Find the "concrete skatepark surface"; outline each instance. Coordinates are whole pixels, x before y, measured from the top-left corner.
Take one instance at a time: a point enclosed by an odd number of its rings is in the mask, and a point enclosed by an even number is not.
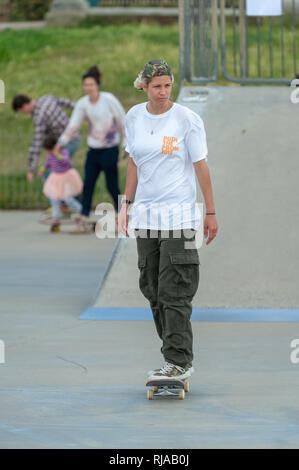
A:
[[[0,364],[0,448],[181,448],[299,448],[298,364],[291,363],[291,341],[299,337],[298,322],[250,322],[212,321],[193,322],[195,371],[190,382],[191,391],[183,401],[172,399],[147,400],[145,387],[146,371],[162,364],[159,341],[152,321],[84,320],[81,314],[89,308],[116,307],[148,307],[138,290],[138,276],[135,240],[99,239],[92,235],[75,237],[67,234],[49,234],[48,228],[37,223],[38,212],[1,211],[0,215],[1,245],[1,324],[0,339],[5,343],[5,363]],[[298,168],[296,139],[297,107],[289,101],[290,90],[285,87],[190,87],[182,90],[178,101],[197,111],[204,119],[208,139],[210,167],[220,233],[211,244],[200,247],[201,277],[199,289],[193,303],[195,308],[298,309],[296,244],[298,195],[296,191]],[[105,273],[105,280],[99,290],[99,284]]]
[[[193,302],[194,308],[288,308],[297,309],[299,305],[299,291],[297,285],[297,238],[299,195],[297,184],[299,170],[297,129],[298,123],[298,105],[291,104],[289,87],[186,87],[181,90],[178,102],[191,108],[203,118],[208,140],[208,164],[211,174],[219,233],[210,245],[206,246],[205,240],[199,250],[201,267],[199,288]],[[136,288],[138,280],[136,241],[132,239],[121,240],[117,257],[94,306],[146,307],[148,302]],[[120,295],[115,296],[115,285],[119,285]],[[203,202],[201,191],[197,189],[199,202]]]

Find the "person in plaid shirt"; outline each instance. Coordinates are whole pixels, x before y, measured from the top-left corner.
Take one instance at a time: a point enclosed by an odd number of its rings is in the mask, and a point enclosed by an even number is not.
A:
[[[16,95],[13,100],[12,105],[13,110],[25,114],[32,114],[35,131],[29,150],[28,167],[27,179],[29,183],[33,182],[35,170],[38,168],[42,145],[46,135],[52,134],[58,137],[64,132],[69,122],[69,117],[62,108],[74,109],[76,103],[67,98],[52,96],[54,95],[45,95],[36,99],[32,99],[25,95]],[[72,157],[79,147],[80,143],[80,136],[77,132],[66,147],[71,157]]]

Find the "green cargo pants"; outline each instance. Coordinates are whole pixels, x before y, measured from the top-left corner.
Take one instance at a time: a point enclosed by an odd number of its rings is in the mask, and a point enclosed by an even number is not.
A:
[[[198,288],[199,282],[199,256],[195,244],[195,238],[196,232],[192,229],[188,229],[188,235],[182,230],[169,231],[169,236],[164,238],[165,232],[154,231],[155,238],[151,238],[151,229],[135,229],[138,255],[138,267],[140,271],[139,286],[142,293],[149,301],[158,334],[162,341],[161,351],[166,361],[183,367],[187,364],[192,364],[193,356],[193,337],[191,323],[192,306],[191,302]],[[185,241],[191,242],[192,247],[186,248]]]

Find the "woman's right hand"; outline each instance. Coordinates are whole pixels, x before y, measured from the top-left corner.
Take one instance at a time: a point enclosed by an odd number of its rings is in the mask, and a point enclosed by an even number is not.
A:
[[[128,211],[128,207],[126,203],[125,202],[122,206],[120,211],[118,215],[118,232],[124,233],[123,234],[127,237],[129,237],[129,235],[127,231],[128,223],[128,217],[129,219]]]

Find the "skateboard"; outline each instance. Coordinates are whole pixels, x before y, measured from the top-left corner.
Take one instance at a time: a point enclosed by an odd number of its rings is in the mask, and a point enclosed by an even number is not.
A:
[[[152,387],[147,390],[147,399],[152,400],[156,396],[175,396],[179,397],[182,401],[185,397],[185,392],[189,392],[190,389],[188,379],[165,379],[159,378],[157,379],[151,379],[146,382],[146,387]]]
[[[61,216],[60,223],[63,224],[74,224],[74,214],[67,208],[63,210],[61,210]],[[39,223],[47,225],[51,225],[52,217],[52,212],[51,207],[40,214],[38,221]]]
[[[75,222],[72,218],[68,217],[62,217],[59,222],[61,226],[62,225],[74,225],[75,223]],[[52,225],[52,218],[43,218],[42,215],[38,222],[44,225]]]
[[[52,226],[51,231],[56,233],[61,231],[60,230],[60,225],[76,225],[76,221],[74,217],[75,214],[69,213],[62,213],[62,216],[59,222],[59,224],[52,224],[52,218],[51,213],[46,212],[42,213],[38,221],[40,223],[44,225]],[[91,220],[84,222],[91,227],[91,232],[94,232],[98,221],[92,220]],[[74,231],[72,231],[68,233],[77,233]]]

